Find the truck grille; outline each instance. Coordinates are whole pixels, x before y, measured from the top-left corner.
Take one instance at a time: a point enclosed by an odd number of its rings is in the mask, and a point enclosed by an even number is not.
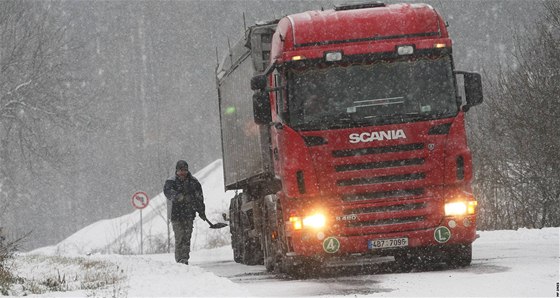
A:
[[[424,216],[416,216],[418,217],[413,217],[395,218],[375,220],[356,222],[351,222],[347,223],[346,227],[350,228],[359,227],[383,226],[389,225],[402,224],[403,224],[420,222],[424,220]]]
[[[415,196],[419,196],[425,193],[424,188],[418,188],[414,189],[407,189],[388,191],[370,192],[366,193],[354,194],[346,194],[342,195],[342,200],[346,202],[359,201],[379,199],[388,198],[398,198]]]
[[[432,212],[437,209],[431,193],[428,189],[428,175],[433,175],[434,162],[429,163],[429,153],[423,143],[414,143],[396,145],[353,149],[335,150],[330,153],[333,158],[333,164],[330,169],[338,193],[344,206],[341,211],[338,223],[341,228],[340,233],[347,236],[356,235],[399,232],[425,228],[437,224]]]
[[[416,165],[420,165],[424,163],[424,158],[413,158],[415,159],[394,160],[390,161],[386,161],[365,163],[342,165],[335,166],[335,171],[339,172],[359,170],[374,169],[394,167]]]
[[[409,194],[407,190],[390,190],[382,191],[383,184],[387,184],[401,182],[412,182],[426,178],[425,168],[426,156],[423,152],[425,145],[421,143],[375,147],[361,148],[355,149],[335,150],[331,152],[332,156],[337,160],[344,160],[344,163],[338,162],[333,165],[334,169],[334,176],[337,187],[360,186],[372,188],[372,193],[356,195],[344,195],[345,192],[354,192],[348,189],[340,189],[339,193],[343,193],[343,199],[347,201],[360,200],[369,198],[376,199],[384,196],[391,197],[404,195],[415,194],[418,190],[408,190],[413,192]],[[410,152],[413,156],[405,157],[401,156],[403,152]],[[410,172],[403,172],[405,167],[410,167]],[[380,172],[385,169],[388,171]],[[365,192],[363,188],[361,192]]]
[[[348,186],[359,185],[376,184],[383,183],[400,182],[416,180],[420,180],[425,178],[425,173],[413,173],[411,174],[396,175],[373,177],[368,177],[354,178],[347,180],[338,180],[337,183],[338,186]]]
[[[390,153],[408,151],[420,150],[424,148],[424,144],[420,143],[413,144],[399,145],[394,146],[374,147],[357,149],[353,149],[337,150],[332,152],[333,157],[344,157],[359,156],[373,154]]]
[[[348,208],[344,209],[340,217],[348,220],[339,221],[339,225],[342,227],[341,236],[360,235],[366,233],[371,234],[413,230],[420,228],[430,226],[431,217],[436,203],[430,202],[430,198],[417,198],[400,201],[395,201],[392,205],[360,207],[356,208]]]
[[[388,206],[366,207],[362,208],[350,209],[346,209],[343,214],[362,214],[382,212],[391,212],[400,211],[417,210],[422,209],[426,207],[426,202],[416,202],[414,203],[408,203],[396,205]]]

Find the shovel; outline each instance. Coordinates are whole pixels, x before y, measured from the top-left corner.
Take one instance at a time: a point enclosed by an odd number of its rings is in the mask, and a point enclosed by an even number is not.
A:
[[[206,218],[206,222],[208,222],[208,225],[209,223],[211,229],[218,229],[223,228],[229,226],[225,223],[221,223],[221,222],[214,224],[207,219]]]

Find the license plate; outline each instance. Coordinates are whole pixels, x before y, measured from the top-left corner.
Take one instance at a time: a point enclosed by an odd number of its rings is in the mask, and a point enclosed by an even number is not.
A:
[[[400,238],[382,239],[368,240],[368,249],[372,250],[375,249],[386,248],[403,247],[407,247],[408,245],[408,238],[404,237]]]

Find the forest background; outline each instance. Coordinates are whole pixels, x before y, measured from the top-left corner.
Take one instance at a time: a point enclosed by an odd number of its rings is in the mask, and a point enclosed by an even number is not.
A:
[[[245,27],[259,20],[268,20],[310,9],[331,8],[342,1],[270,1],[264,0],[192,1],[19,1],[0,1],[0,229],[9,240],[27,235],[21,249],[29,249],[56,243],[92,222],[131,212],[130,196],[141,189],[153,197],[161,192],[163,181],[172,174],[176,159],[187,159],[193,173],[221,156],[218,107],[214,73],[217,62],[242,35]],[[474,186],[480,209],[478,229],[511,229],[526,227],[560,226],[560,122],[560,6],[558,1],[426,1],[443,14],[454,43],[454,56],[457,69],[483,73],[485,102],[468,113],[469,140],[474,156],[475,177]]]

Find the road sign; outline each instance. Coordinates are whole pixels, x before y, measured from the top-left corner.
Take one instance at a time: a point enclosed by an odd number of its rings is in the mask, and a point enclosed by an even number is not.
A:
[[[141,192],[137,192],[132,196],[132,200],[131,201],[134,208],[140,209],[144,209],[149,203],[149,199],[148,195],[144,192],[139,191]]]

